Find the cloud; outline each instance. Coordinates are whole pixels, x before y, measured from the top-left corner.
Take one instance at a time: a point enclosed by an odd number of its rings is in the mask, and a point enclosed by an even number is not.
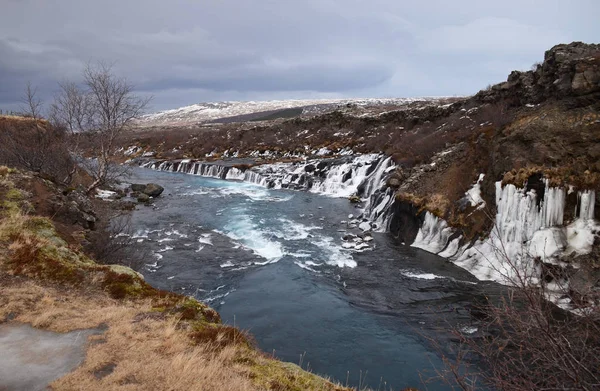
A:
[[[512,19],[492,17],[487,17],[474,20],[463,25],[447,25],[436,28],[427,33],[424,38],[424,46],[428,51],[448,52],[460,55],[467,53],[492,54],[501,53],[505,56],[531,53],[536,51],[540,52],[565,40],[569,36],[562,32],[528,24],[521,23]]]
[[[14,107],[27,80],[38,85],[43,98],[50,99],[58,81],[67,78],[77,81],[85,64],[92,59],[115,62],[115,71],[133,82],[141,92],[155,95],[155,109],[170,108],[205,100],[322,97],[450,95],[472,93],[492,82],[503,80],[512,69],[525,67],[542,59],[543,51],[560,42],[591,39],[600,36],[600,27],[592,15],[600,14],[600,4],[589,0],[568,2],[550,1],[541,6],[537,2],[510,0],[494,3],[466,0],[459,4],[438,0],[409,3],[390,0],[277,0],[207,0],[202,2],[145,0],[61,1],[27,0],[4,3],[0,15],[0,109]]]

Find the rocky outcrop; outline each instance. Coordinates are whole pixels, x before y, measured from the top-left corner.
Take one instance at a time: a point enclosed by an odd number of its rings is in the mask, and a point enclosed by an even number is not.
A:
[[[579,97],[591,94],[600,94],[600,44],[587,44],[580,42],[556,45],[545,53],[543,62],[534,66],[531,71],[513,71],[508,77],[507,81],[481,91],[474,98],[482,102],[495,102],[501,100],[507,100],[516,105],[525,104],[537,104],[551,98]]]
[[[143,193],[151,197],[157,197],[161,195],[164,190],[164,188],[158,184],[150,183],[149,184],[148,183],[143,191]]]
[[[146,184],[132,184],[131,189],[133,193],[136,193],[136,197],[140,198],[138,195],[142,194],[146,197],[143,197],[145,203],[147,197],[156,197],[160,196],[164,190],[163,186],[153,183]]]

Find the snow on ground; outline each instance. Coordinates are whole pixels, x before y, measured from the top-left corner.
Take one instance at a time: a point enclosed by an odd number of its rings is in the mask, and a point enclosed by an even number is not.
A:
[[[200,103],[175,109],[163,111],[146,115],[139,120],[139,124],[148,126],[169,124],[174,125],[180,125],[211,121],[219,119],[249,114],[295,108],[304,108],[304,113],[317,114],[326,106],[333,106],[333,108],[340,106],[353,105],[366,107],[367,106],[390,105],[400,106],[420,101],[427,101],[434,102],[441,99],[446,99],[446,97],[423,97],[421,98],[377,98],[355,99],[329,99],[253,101],[241,102],[233,101]]]
[[[106,190],[97,189],[96,192],[96,198],[98,198],[109,201],[113,201],[112,200],[117,193],[112,191]]]

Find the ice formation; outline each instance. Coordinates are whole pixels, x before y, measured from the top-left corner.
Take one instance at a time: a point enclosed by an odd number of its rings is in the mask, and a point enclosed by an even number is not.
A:
[[[585,254],[590,252],[594,241],[595,234],[600,228],[594,219],[595,192],[590,190],[578,192],[579,201],[575,221],[565,226],[564,217],[567,191],[563,188],[553,187],[546,181],[543,199],[539,199],[534,189],[529,191],[510,184],[503,187],[500,181],[496,183],[496,198],[497,212],[492,230],[487,238],[480,239],[471,246],[467,244],[462,247],[460,238],[450,239],[454,232],[443,219],[437,218],[427,211],[424,221],[412,246],[449,258],[456,264],[468,270],[481,280],[493,280],[505,283],[514,282],[516,278],[522,278],[533,283],[537,282],[540,275],[538,260],[551,263],[563,254]],[[480,182],[481,178],[466,195],[472,195],[472,206],[480,205],[482,200],[478,201],[479,190],[473,191]]]

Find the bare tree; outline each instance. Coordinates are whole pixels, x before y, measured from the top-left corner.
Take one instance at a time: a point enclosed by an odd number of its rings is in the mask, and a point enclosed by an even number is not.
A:
[[[6,155],[5,159],[16,166],[22,167],[37,173],[41,173],[51,157],[52,137],[46,125],[41,119],[41,114],[43,103],[37,96],[37,90],[28,82],[26,86],[24,94],[21,100],[21,111],[24,116],[30,119],[21,123],[16,123],[9,125],[9,128],[3,130],[0,136],[3,146],[3,155]]]
[[[41,118],[41,113],[43,105],[42,101],[37,97],[37,88],[32,87],[30,80],[26,83],[25,94],[21,99],[22,104],[21,109],[23,113],[37,121],[37,120]]]
[[[529,256],[529,261],[540,265],[542,273],[536,277],[542,282],[534,285],[530,272],[517,260],[511,258],[501,244],[496,250],[503,265],[495,271],[503,274],[508,284],[505,294],[477,306],[477,311],[486,317],[478,322],[478,336],[467,335],[458,328],[452,332],[461,341],[454,361],[444,357],[446,368],[440,371],[440,376],[458,389],[469,391],[480,389],[473,382],[500,390],[577,390],[588,391],[600,389],[600,307],[592,290],[582,292],[571,286],[563,270],[544,267],[543,261]],[[561,309],[552,302],[551,298],[560,300],[570,298],[572,305],[568,311]],[[480,368],[471,365],[465,372],[464,360],[466,356],[476,357]],[[579,303],[574,302],[572,298],[578,298]]]
[[[114,161],[116,138],[130,126],[135,118],[141,115],[151,99],[136,96],[133,92],[133,86],[126,79],[114,76],[111,65],[101,62],[96,64],[88,64],[83,72],[83,88],[78,87],[75,83],[64,82],[60,84],[60,91],[52,105],[51,116],[54,121],[63,124],[72,134],[77,149],[79,145],[79,137],[84,133],[91,138],[90,149],[94,161],[86,167],[93,177],[93,183],[87,188],[88,193],[100,186],[112,181],[122,174],[122,170]]]

